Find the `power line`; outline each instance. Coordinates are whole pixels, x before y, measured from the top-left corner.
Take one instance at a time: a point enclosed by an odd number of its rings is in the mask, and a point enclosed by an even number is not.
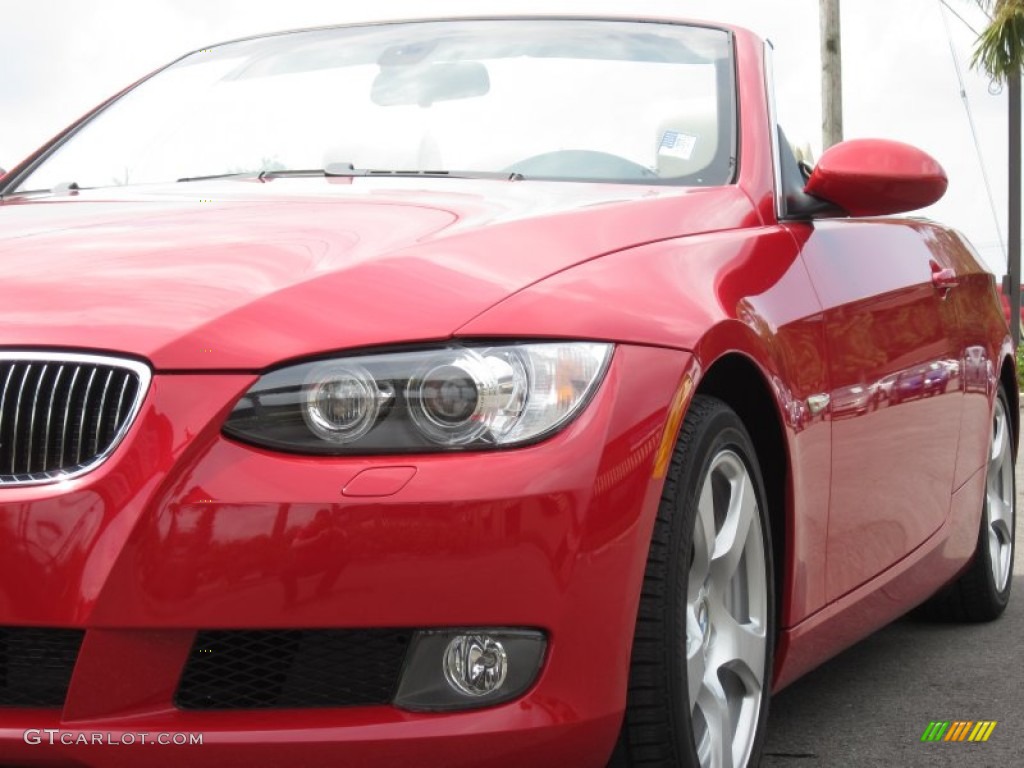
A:
[[[996,227],[996,231],[1001,251],[1008,264],[1009,260],[995,203],[990,182],[984,161],[983,154],[965,85],[960,64],[956,52],[948,20],[943,8],[950,8],[944,0],[939,0],[939,9],[943,22],[951,55],[958,80],[960,89],[960,93],[965,109],[990,207]]]
[[[939,0],[941,4],[967,27],[976,37],[980,37],[980,33],[945,0]]]

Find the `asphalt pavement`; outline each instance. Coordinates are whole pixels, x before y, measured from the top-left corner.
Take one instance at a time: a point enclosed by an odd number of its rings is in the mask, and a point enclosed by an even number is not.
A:
[[[1017,552],[1014,567],[1014,580],[1009,608],[997,622],[980,625],[935,624],[903,619],[876,633],[814,671],[773,698],[762,767],[788,766],[811,768],[815,766],[858,767],[863,766],[997,768],[1024,766],[1024,556]],[[931,721],[997,721],[988,742],[921,742],[921,737]],[[1023,543],[1024,456],[1017,466],[1017,544]]]

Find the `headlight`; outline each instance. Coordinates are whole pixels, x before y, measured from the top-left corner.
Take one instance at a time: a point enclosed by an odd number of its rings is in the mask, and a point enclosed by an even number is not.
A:
[[[458,346],[386,354],[353,356],[297,365],[266,374],[238,401],[223,430],[236,439],[279,450],[334,455],[476,449],[526,444],[549,435],[565,425],[582,408],[602,378],[614,347],[609,344],[582,342]]]

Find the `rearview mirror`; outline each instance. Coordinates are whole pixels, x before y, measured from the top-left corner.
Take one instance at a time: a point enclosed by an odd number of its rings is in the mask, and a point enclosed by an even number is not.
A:
[[[371,94],[372,101],[379,106],[418,105],[428,107],[435,102],[475,97],[487,94],[490,88],[489,74],[485,66],[478,62],[440,62],[424,65],[383,66],[373,82]]]
[[[942,197],[948,186],[947,176],[939,163],[928,154],[910,145],[884,139],[859,139],[842,142],[825,151],[811,174],[804,191],[808,194],[837,206],[852,216],[880,216],[910,211],[931,205]]]

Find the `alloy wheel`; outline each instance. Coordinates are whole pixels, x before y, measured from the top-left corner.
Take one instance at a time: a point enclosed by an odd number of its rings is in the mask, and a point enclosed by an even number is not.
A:
[[[686,660],[689,700],[696,753],[702,768],[728,768],[747,765],[756,738],[762,697],[765,693],[765,662],[768,645],[768,600],[764,535],[761,526],[757,496],[748,470],[738,455],[730,450],[723,450],[713,458],[702,483],[695,520],[692,557],[688,578],[686,616]]]

